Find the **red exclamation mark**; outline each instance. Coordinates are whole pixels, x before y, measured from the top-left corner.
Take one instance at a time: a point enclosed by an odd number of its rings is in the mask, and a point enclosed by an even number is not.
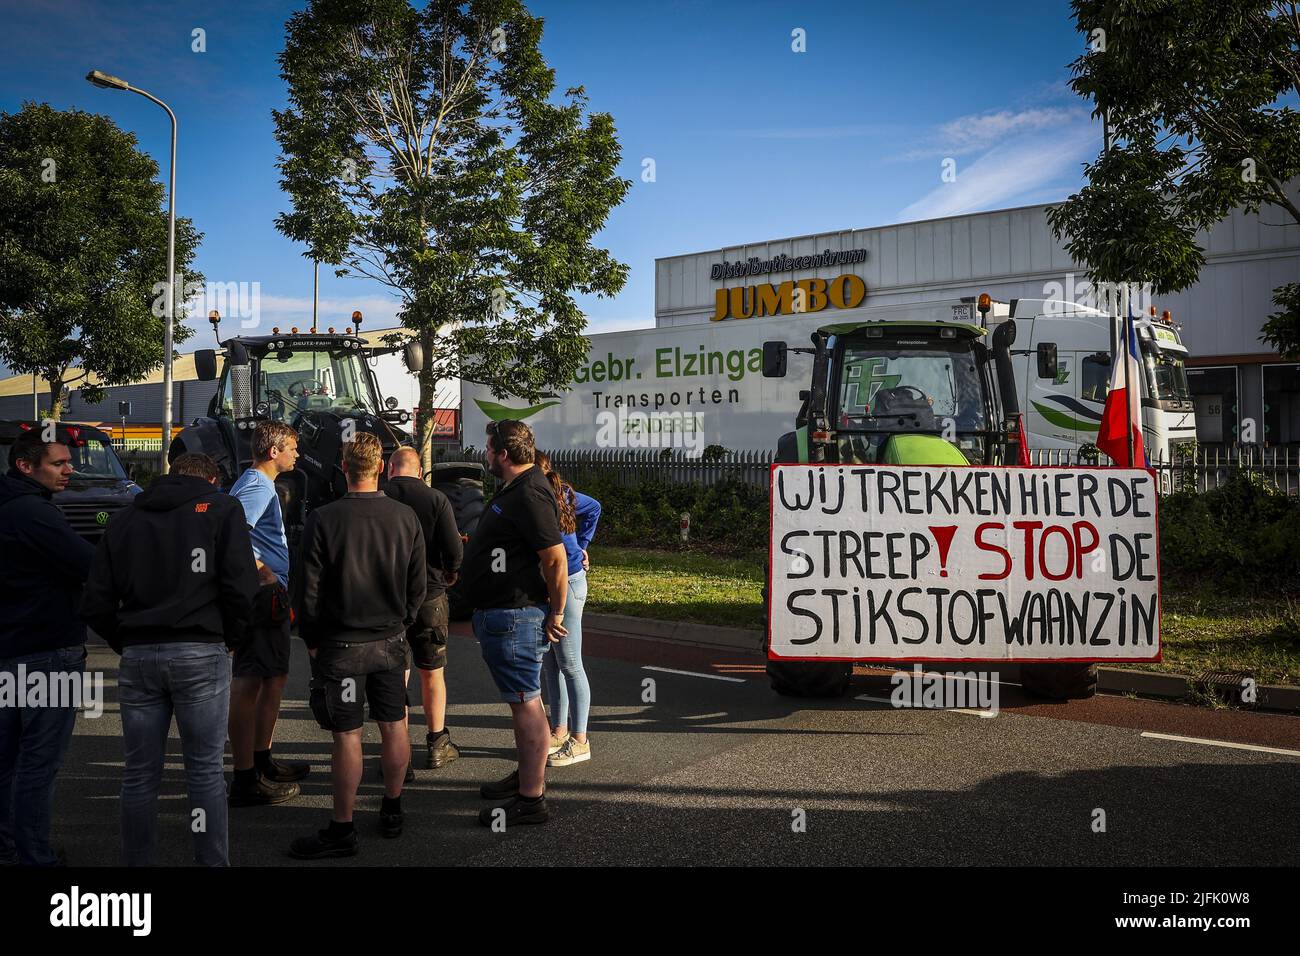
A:
[[[947,577],[946,563],[950,546],[958,526],[931,526],[929,529],[934,537],[938,550],[941,565],[940,576]]]

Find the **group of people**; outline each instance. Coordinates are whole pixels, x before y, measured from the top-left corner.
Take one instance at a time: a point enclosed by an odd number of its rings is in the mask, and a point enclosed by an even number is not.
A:
[[[124,752],[121,804],[123,863],[142,866],[153,862],[166,740],[174,717],[181,740],[195,857],[203,865],[228,865],[228,808],[284,804],[296,798],[310,766],[274,757],[273,740],[289,670],[293,626],[309,651],[311,712],[332,738],[333,811],[325,829],[291,842],[289,854],[306,860],[358,853],[354,816],[366,709],[380,729],[383,786],[378,829],[385,838],[402,835],[402,787],[413,780],[407,691],[412,667],[418,672],[428,766],[437,770],[461,755],[446,726],[447,590],[460,582],[489,673],[512,713],[519,768],[505,779],[482,785],[481,823],[491,826],[546,822],[545,769],[591,759],[587,728],[591,693],[581,658],[581,616],[586,597],[587,547],[595,532],[601,506],[560,478],[524,423],[508,420],[488,424],[486,464],[501,485],[466,545],[448,499],[423,481],[417,451],[399,447],[385,464],[379,438],[360,432],[342,450],[347,495],[310,512],[303,529],[300,562],[292,571],[276,479],[297,465],[297,434],[284,423],[264,421],[252,433],[253,464],[226,493],[218,487],[219,468],[206,454],[185,454],[109,522],[97,550],[76,534],[51,499],[74,473],[67,443],[29,430],[14,443],[0,496],[0,674],[82,674],[87,625],[121,655],[118,681]],[[65,862],[50,840],[54,784],[72,733],[77,702],[51,699],[40,707],[0,707],[0,864],[55,865]],[[227,788],[223,764],[228,739],[234,777]]]

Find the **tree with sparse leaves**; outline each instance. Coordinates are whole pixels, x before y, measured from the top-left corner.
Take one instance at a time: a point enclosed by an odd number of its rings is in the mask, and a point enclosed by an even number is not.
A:
[[[552,102],[556,80],[538,50],[543,25],[517,0],[435,0],[419,10],[404,0],[314,0],[289,19],[281,68],[289,89],[289,108],[274,113],[283,185],[293,209],[276,220],[283,234],[306,245],[308,258],[340,266],[337,273],[375,279],[400,296],[400,321],[421,343],[427,361],[419,379],[418,445],[428,468],[433,420],[429,412],[438,381],[457,376],[533,403],[548,389],[567,387],[586,353],[585,322],[573,294],[614,295],[626,281],[627,267],[591,241],[631,185],[616,174],[621,152],[611,116],[587,110],[583,88],[568,88],[560,102]]]
[[[36,375],[48,388],[50,417],[59,418],[66,390],[77,386],[88,404],[104,401],[106,385],[123,384],[143,378],[161,365],[164,354],[167,217],[158,164],[137,148],[135,137],[117,128],[109,118],[79,111],[58,111],[46,104],[26,103],[18,113],[0,113],[0,358],[14,371]],[[188,219],[177,218],[175,259],[179,278],[192,260],[201,238]],[[190,331],[177,323],[174,340],[183,341]],[[203,282],[201,274],[188,274],[185,282]]]
[[[1300,171],[1300,114],[1285,102],[1300,94],[1300,6],[1290,0],[1072,0],[1073,18],[1089,49],[1071,64],[1073,90],[1094,103],[1093,116],[1108,121],[1112,146],[1087,168],[1088,185],[1048,213],[1049,222],[1069,253],[1100,282],[1150,282],[1158,294],[1185,289],[1195,282],[1206,259],[1195,238],[1240,206],[1252,214],[1268,207],[1281,219],[1300,223],[1300,210],[1288,190]],[[1261,339],[1285,355],[1300,358],[1300,283],[1275,289],[1274,301],[1280,308],[1264,325]]]

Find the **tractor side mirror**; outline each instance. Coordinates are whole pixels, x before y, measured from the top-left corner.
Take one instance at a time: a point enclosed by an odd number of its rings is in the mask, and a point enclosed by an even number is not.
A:
[[[786,375],[788,355],[786,342],[777,340],[763,342],[763,360],[762,375],[766,378],[781,378]]]
[[[425,359],[423,346],[420,341],[414,339],[407,342],[403,349],[403,361],[410,373],[419,373],[423,371],[425,366]]]
[[[1037,374],[1039,378],[1050,378],[1055,379],[1058,370],[1057,347],[1055,343],[1039,343],[1037,347]]]
[[[197,377],[199,381],[215,381],[217,376],[216,352],[212,349],[199,349],[194,354],[194,362]]]

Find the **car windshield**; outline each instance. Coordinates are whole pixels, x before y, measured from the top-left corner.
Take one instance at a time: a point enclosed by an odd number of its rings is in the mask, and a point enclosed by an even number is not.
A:
[[[968,432],[987,429],[983,385],[970,344],[946,341],[922,348],[889,347],[887,343],[846,346],[840,372],[840,391],[836,428],[869,431],[942,431]]]
[[[259,396],[271,406],[271,418],[283,420],[298,412],[325,410],[336,412],[373,411],[364,358],[356,350],[300,350],[282,349],[269,352],[260,361]]]
[[[1165,351],[1154,345],[1144,342],[1143,350],[1149,388],[1155,397],[1160,400],[1186,401],[1190,399],[1183,354]]]
[[[74,478],[86,478],[124,480],[128,477],[116,455],[107,443],[99,439],[86,438],[82,444],[70,446],[74,470]],[[11,444],[10,440],[0,443],[0,473],[8,469]]]

